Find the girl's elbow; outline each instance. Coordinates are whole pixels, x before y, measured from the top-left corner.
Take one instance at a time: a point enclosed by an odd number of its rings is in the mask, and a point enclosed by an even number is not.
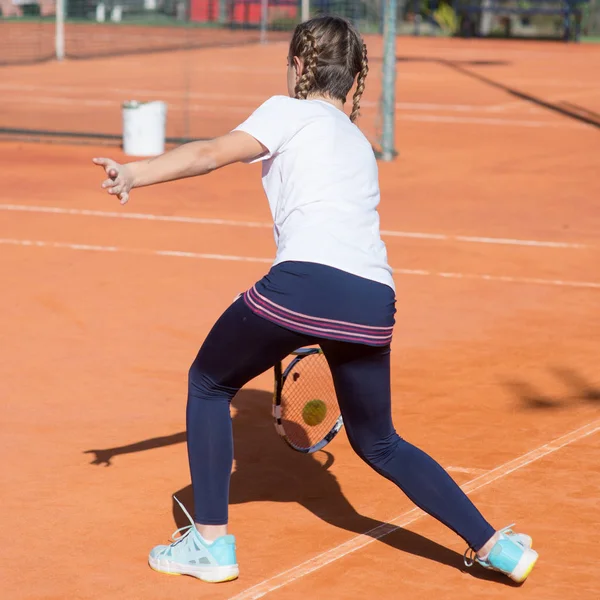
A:
[[[218,154],[213,146],[210,142],[206,142],[199,147],[195,160],[195,166],[199,174],[206,174],[212,172],[220,167]]]
[[[207,173],[214,171],[222,166],[214,155],[208,155],[205,160],[204,168],[204,172]]]

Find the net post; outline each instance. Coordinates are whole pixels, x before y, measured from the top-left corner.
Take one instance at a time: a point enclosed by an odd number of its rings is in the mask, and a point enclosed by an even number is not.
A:
[[[384,31],[384,48],[382,74],[382,89],[381,104],[382,118],[381,161],[391,161],[396,157],[395,144],[395,99],[396,77],[396,25],[398,4],[396,0],[385,0]]]
[[[301,5],[301,22],[304,22],[310,19],[310,0],[302,0]]]
[[[65,57],[65,0],[56,0],[55,29],[55,56],[58,61],[62,61]]]
[[[260,43],[264,45],[267,41],[267,34],[268,12],[268,0],[261,0],[261,13],[260,36]]]

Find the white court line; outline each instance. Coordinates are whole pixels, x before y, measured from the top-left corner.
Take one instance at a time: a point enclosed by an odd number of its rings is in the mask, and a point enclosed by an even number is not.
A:
[[[13,239],[0,239],[0,245],[43,247],[61,249],[82,250],[114,253],[118,252],[143,255],[185,257],[189,258],[235,262],[272,263],[274,259],[268,258],[191,252],[185,251],[140,249],[119,247],[33,240]],[[444,278],[481,280],[506,283],[587,289],[600,289],[600,282],[594,282],[559,280],[555,280],[536,278],[525,278],[486,274],[476,274],[449,272],[440,272],[427,270],[394,268],[393,273],[404,275],[432,276]]]
[[[541,128],[568,128],[579,129],[593,126],[582,122],[578,123],[555,120],[512,119],[501,117],[478,117],[425,114],[406,114],[398,112],[395,119],[417,122],[451,124],[465,124],[512,127]],[[169,112],[216,113],[222,113],[225,108],[229,114],[248,115],[255,109],[257,105],[247,107],[239,105],[184,103],[169,103],[168,108]],[[36,104],[62,106],[119,108],[120,102],[116,100],[83,99],[36,95],[31,98]],[[439,105],[438,111],[463,112],[494,112],[484,107],[464,110],[458,104],[450,108]],[[3,103],[22,104],[30,99],[25,97],[10,96],[2,99]],[[398,106],[398,111],[420,111],[429,109],[416,105],[409,108],[405,106]],[[363,111],[365,116],[375,109],[378,104],[364,102]]]
[[[393,272],[401,274],[420,274],[452,279],[471,279],[498,282],[562,287],[596,289],[600,289],[600,282],[589,282],[565,280],[554,279],[532,278],[504,276],[499,275],[481,274],[457,273],[453,272],[417,271],[411,271],[404,269],[394,269]]]
[[[398,112],[394,119],[416,122],[447,124],[466,124],[508,127],[543,128],[568,128],[575,129],[592,128],[595,126],[582,122],[575,122],[555,120],[512,119],[499,117],[475,117],[444,115],[408,114]],[[169,104],[168,110],[172,112],[212,113],[221,114],[225,108],[229,114],[249,115],[257,106],[247,108],[235,105],[180,104]],[[106,100],[76,99],[53,97],[34,96],[35,104],[52,105],[60,105],[114,108],[119,106],[119,102]],[[12,97],[1,100],[5,104],[10,103],[21,104],[27,99]],[[363,109],[365,119],[375,107],[374,104]]]
[[[125,248],[113,246],[107,246],[84,244],[77,244],[58,242],[51,242],[35,240],[0,239],[0,245],[5,245],[28,246],[32,247],[79,250],[114,253],[121,252],[126,253],[148,255],[182,257],[211,260],[218,260],[234,262],[272,263],[274,259],[231,255],[226,255],[210,253],[199,253],[182,251],[162,250],[152,250]]]
[[[58,92],[57,101],[85,102],[86,98],[65,98],[64,93],[82,93],[86,96],[93,94],[111,94],[121,97],[130,95],[137,96],[159,96],[163,98],[175,98],[181,101],[185,99],[232,101],[232,95],[215,92],[182,92],[167,90],[151,90],[119,88],[62,86],[52,86],[23,85],[7,83],[0,83],[0,90],[34,92],[36,95],[30,97],[37,101],[39,96],[37,94],[41,91],[48,95]],[[397,102],[396,108],[404,110],[423,110],[428,111],[443,110],[464,112],[493,110],[494,105],[447,104],[440,103]],[[252,111],[255,107],[254,103],[264,102],[270,95],[245,95],[237,105]],[[363,101],[360,106],[378,106],[378,102],[368,101]],[[3,101],[17,100],[22,102],[23,98],[12,95]],[[114,100],[106,102],[114,103],[121,100]],[[230,104],[225,107],[230,108]]]
[[[593,125],[582,122],[559,121],[533,120],[511,119],[488,117],[467,117],[436,115],[417,115],[399,114],[395,119],[408,121],[438,123],[454,123],[484,125],[499,126],[510,126],[534,128],[571,128],[575,129],[592,128],[596,129]]]
[[[158,215],[147,213],[132,213],[68,208],[11,204],[0,204],[0,210],[11,212],[24,212],[84,216],[93,216],[105,218],[110,218],[180,223],[251,228],[265,228],[272,229],[273,224],[265,222],[243,221],[209,218],[178,216]],[[444,241],[455,241],[459,242],[553,248],[571,248],[575,249],[590,248],[586,245],[577,243],[492,237],[453,235],[387,230],[380,231],[383,236]]]
[[[88,87],[84,88],[75,86],[51,85],[46,86],[0,83],[0,90],[15,92],[34,92],[34,96],[17,96],[13,93],[3,99],[3,102],[21,103],[27,100],[33,100],[38,103],[57,104],[70,104],[96,106],[113,106],[122,102],[124,98],[152,96],[164,99],[174,98],[179,102],[169,104],[169,110],[203,110],[220,108],[242,112],[250,112],[267,99],[269,95],[246,95],[235,104],[224,104],[220,101],[232,101],[231,95],[218,92],[202,92],[162,90],[97,87]],[[474,104],[407,102],[396,102],[396,109],[406,111],[443,111],[464,113],[499,112],[514,107],[523,107],[527,101],[520,100],[505,103],[488,105]],[[103,100],[88,98],[93,93],[102,95],[111,94],[119,97],[112,100]],[[192,104],[189,100],[210,100],[219,102],[218,106],[214,105]],[[592,89],[568,94],[578,96],[600,93],[600,89]],[[363,100],[361,104],[362,108],[375,108],[379,106],[378,102]],[[72,97],[65,97],[69,92],[77,95]],[[536,108],[536,113],[542,113],[542,109]],[[85,94],[79,98],[77,94]]]
[[[109,94],[119,96],[119,99],[111,101],[101,101],[114,103],[122,101],[123,97],[132,96],[138,97],[147,96],[159,97],[163,99],[174,98],[183,101],[187,99],[202,100],[233,101],[232,95],[218,92],[203,92],[160,90],[146,90],[135,88],[84,87],[55,85],[42,86],[36,85],[25,85],[6,83],[0,83],[0,90],[31,92],[37,94],[29,98],[37,101],[40,91],[45,93],[47,98],[54,93],[58,94],[57,101],[85,102],[87,97],[93,94]],[[472,112],[494,110],[496,105],[447,104],[442,103],[397,102],[395,107],[401,110],[445,111]],[[256,95],[244,95],[235,106],[246,108],[251,111],[256,107],[255,103],[262,103],[268,98],[270,94]],[[84,94],[84,98],[64,98],[65,93]],[[21,101],[26,98],[11,95],[2,101]],[[379,102],[369,101],[362,101],[360,106],[379,106]],[[221,105],[230,108],[231,104]]]
[[[300,564],[263,581],[232,597],[228,600],[256,600],[320,569],[428,515],[419,509],[415,508],[393,519],[389,522],[378,526]],[[560,449],[595,433],[600,430],[600,419],[599,419],[556,439],[469,481],[461,487],[466,494],[472,493],[522,468],[527,466]]]
[[[485,469],[475,468],[470,468],[450,466],[446,467],[446,471],[451,472],[462,473],[476,475],[482,475],[489,471]]]
[[[180,106],[186,109],[190,106],[200,109],[205,105],[189,104],[189,100],[233,101],[231,95],[217,92],[185,92],[166,90],[148,90],[119,88],[59,86],[43,86],[0,83],[0,90],[28,92],[34,92],[33,96],[17,96],[13,94],[3,99],[3,102],[21,103],[25,100],[33,100],[44,103],[69,104],[77,104],[95,106],[114,105],[123,101],[123,97],[130,97],[159,96],[163,99],[173,98],[178,99],[178,103],[169,103],[169,109]],[[521,107],[524,100],[498,105],[461,104],[445,103],[397,102],[395,106],[398,110],[415,111],[443,111],[467,113],[472,112],[497,112],[500,107],[503,111],[507,106]],[[265,101],[269,95],[245,95],[237,104],[218,104],[221,108],[225,107],[250,111],[254,110],[257,104]],[[108,100],[94,100],[87,96],[94,94],[106,94],[117,95],[118,99]],[[378,102],[362,100],[361,108],[380,106]],[[75,96],[70,98],[65,97],[65,93],[85,94],[82,98]],[[40,91],[45,92],[43,96],[38,95]]]

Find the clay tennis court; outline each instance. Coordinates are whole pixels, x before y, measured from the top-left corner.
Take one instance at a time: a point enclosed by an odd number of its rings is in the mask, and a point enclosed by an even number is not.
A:
[[[211,325],[236,294],[264,275],[275,252],[258,166],[235,166],[203,178],[135,191],[125,209],[100,190],[101,172],[90,163],[94,155],[123,159],[118,147],[1,141],[3,181],[0,206],[0,301],[3,479],[1,525],[5,554],[0,569],[4,597],[13,600],[212,598],[217,599],[491,598],[595,600],[600,586],[598,530],[600,483],[600,227],[599,130],[592,122],[600,110],[600,46],[400,38],[398,45],[397,162],[380,164],[382,227],[398,289],[398,310],[393,355],[394,418],[399,433],[433,455],[461,483],[494,526],[516,525],[531,535],[541,560],[522,588],[480,568],[463,568],[464,542],[420,512],[391,484],[372,472],[352,452],[343,431],[324,452],[309,457],[292,452],[277,436],[271,422],[272,372],[255,379],[234,400],[235,469],[231,492],[231,531],[237,536],[241,578],[220,586],[154,573],[146,564],[148,551],[184,523],[173,507],[172,494],[191,503],[185,441],[186,372]],[[177,75],[182,52],[155,55],[4,67],[0,83],[1,125],[81,129],[94,118],[99,128],[119,131],[119,103],[133,94],[168,100],[170,134],[183,127]],[[285,44],[194,50],[186,105],[193,105],[191,134],[211,137],[233,126],[267,96],[284,91]],[[377,76],[367,101],[377,102]],[[372,122],[368,103],[363,115],[366,129]]]

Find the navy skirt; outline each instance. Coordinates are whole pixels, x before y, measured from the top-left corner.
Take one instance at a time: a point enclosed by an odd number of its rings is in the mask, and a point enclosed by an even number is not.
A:
[[[273,266],[268,274],[243,294],[244,301],[253,313],[285,328],[315,337],[374,346],[385,346],[390,344],[395,322],[395,292],[391,287],[332,267],[315,263],[288,261]]]

